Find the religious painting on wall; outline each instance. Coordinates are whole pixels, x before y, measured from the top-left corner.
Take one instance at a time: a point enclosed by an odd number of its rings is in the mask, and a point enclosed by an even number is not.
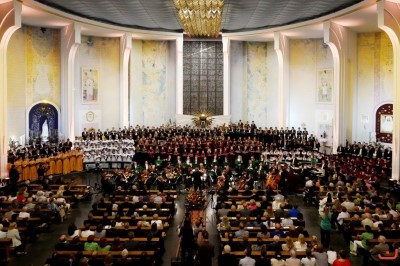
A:
[[[331,104],[333,101],[333,70],[331,69],[323,69],[318,71],[317,76],[317,103],[324,103]]]
[[[383,104],[377,109],[376,114],[376,123],[375,125],[376,141],[386,143],[392,143],[392,135],[394,126],[393,119],[393,104]]]
[[[97,69],[89,68],[82,68],[82,104],[96,104],[98,103],[99,93],[99,89],[98,82],[99,78]]]
[[[393,115],[385,114],[381,114],[380,123],[380,132],[383,133],[392,133],[393,131]]]

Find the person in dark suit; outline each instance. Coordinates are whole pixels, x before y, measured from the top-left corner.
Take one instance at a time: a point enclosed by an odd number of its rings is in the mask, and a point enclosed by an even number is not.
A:
[[[125,247],[128,251],[132,251],[137,249],[139,246],[139,242],[135,240],[134,239],[135,235],[132,231],[128,233],[128,239],[125,243]]]
[[[71,247],[67,240],[67,239],[66,235],[61,235],[59,239],[59,241],[55,246],[55,250],[58,251],[66,251],[71,250]]]
[[[191,219],[187,218],[185,220],[182,228],[180,228],[179,235],[180,238],[181,255],[182,264],[185,265],[186,262],[189,266],[192,260],[193,249],[194,243],[194,235],[190,220]],[[186,256],[186,252],[187,254],[187,259]]]
[[[202,234],[203,241],[200,243],[198,245],[197,258],[198,256],[199,265],[211,266],[212,264],[212,259],[214,256],[214,245],[210,243],[209,242],[209,235],[207,231],[203,231]]]
[[[194,188],[196,191],[200,189],[201,187],[201,177],[203,174],[199,169],[197,166],[192,174],[194,186]]]
[[[225,245],[223,249],[223,250],[222,254],[218,257],[218,265],[221,266],[230,266],[235,265],[236,261],[235,257],[231,254],[231,248],[229,245]]]
[[[15,166],[13,163],[9,172],[9,181],[10,179],[12,193],[15,193],[17,189],[17,185],[19,178],[20,173],[18,171],[15,167]]]

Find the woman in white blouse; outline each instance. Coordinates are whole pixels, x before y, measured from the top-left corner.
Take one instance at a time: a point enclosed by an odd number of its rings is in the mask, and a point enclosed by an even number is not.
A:
[[[11,223],[7,232],[7,238],[11,238],[12,241],[11,246],[13,248],[16,255],[24,255],[28,253],[24,252],[23,247],[20,236],[19,231],[17,228],[17,224],[14,222],[12,223]]]
[[[299,234],[298,239],[298,240],[294,242],[294,246],[296,251],[306,251],[306,250],[308,246],[307,245],[307,241],[306,243],[305,238],[303,234]]]

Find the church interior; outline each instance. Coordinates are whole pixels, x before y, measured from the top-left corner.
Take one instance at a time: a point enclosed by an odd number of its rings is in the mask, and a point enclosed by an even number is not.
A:
[[[140,0],[136,1],[86,0],[0,0],[0,265],[285,265],[372,265],[397,265],[400,234],[398,191],[400,187],[400,8],[398,0],[284,0]]]

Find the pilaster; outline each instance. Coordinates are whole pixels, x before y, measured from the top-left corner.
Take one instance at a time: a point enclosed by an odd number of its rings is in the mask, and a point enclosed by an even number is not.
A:
[[[289,126],[288,123],[289,92],[289,39],[281,33],[275,31],[274,36],[274,48],[277,54],[278,62],[278,128]]]
[[[223,115],[228,116],[230,116],[230,44],[231,46],[230,40],[227,36],[222,38],[223,48]]]
[[[182,115],[183,113],[183,36],[181,36],[176,39],[176,115]]]
[[[125,33],[120,39],[120,127],[123,128],[124,126],[128,127],[129,125],[129,84],[128,80],[129,74],[129,62],[130,54],[132,47],[132,37],[130,33]]]
[[[346,84],[346,74],[347,66],[346,68],[347,56],[347,29],[340,25],[331,21],[328,21],[323,23],[324,37],[324,42],[328,45],[331,50],[333,58],[333,93],[334,113],[333,126],[332,124],[333,134],[332,146],[333,152],[336,152],[337,147],[346,141],[345,128],[346,130],[345,106],[344,95]]]
[[[400,55],[400,27],[398,22],[400,19],[400,10],[399,1],[392,1],[384,0],[377,3],[378,19],[378,27],[384,31],[389,37],[392,43],[393,49],[393,86],[394,90],[393,103],[393,132],[392,141],[393,139],[392,148],[392,179],[399,180],[400,176],[400,126]]]
[[[7,164],[8,160],[7,154],[9,146],[8,143],[8,132],[7,109],[8,106],[7,101],[7,48],[12,34],[21,27],[21,15],[22,7],[21,2],[15,1],[2,1],[0,4],[0,71],[0,177],[3,178],[8,176]]]
[[[75,128],[74,113],[75,105],[74,101],[76,89],[75,86],[75,65],[76,53],[81,42],[81,26],[76,23],[72,23],[62,28],[61,33],[61,131],[64,135],[64,141],[68,138],[72,141],[74,141],[75,135]]]

